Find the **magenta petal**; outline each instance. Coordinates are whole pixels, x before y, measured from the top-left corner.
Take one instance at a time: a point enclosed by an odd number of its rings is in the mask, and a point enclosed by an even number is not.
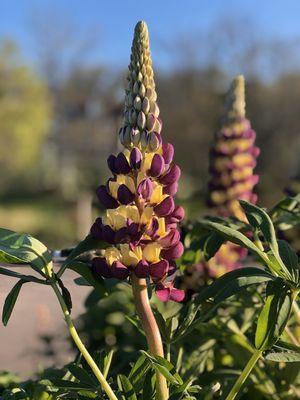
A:
[[[167,235],[162,238],[158,240],[159,244],[163,247],[169,247],[173,246],[179,242],[180,238],[180,234],[178,230],[174,229],[172,229]]]
[[[116,159],[115,164],[116,167],[120,174],[126,174],[130,172],[131,170],[131,168],[124,154],[122,152],[120,153],[119,153]]]
[[[165,163],[163,158],[161,155],[157,154],[156,153],[153,157],[151,164],[150,170],[148,172],[150,176],[156,177],[160,176],[163,172],[165,167]]]
[[[115,261],[112,265],[112,276],[117,279],[124,280],[129,276],[129,269],[119,261]]]
[[[177,266],[175,261],[171,260],[173,261],[169,261],[168,277],[169,276],[170,276],[174,274],[177,270]]]
[[[164,187],[163,190],[163,194],[167,194],[171,196],[175,196],[176,192],[177,194],[178,188],[178,182],[175,182],[171,184]]]
[[[136,266],[134,269],[134,271],[135,275],[139,278],[147,278],[149,275],[149,265],[145,260],[141,260]]]
[[[165,164],[170,164],[172,162],[174,154],[174,148],[172,144],[168,143],[163,143],[162,146],[162,154],[165,161]]]
[[[169,185],[179,180],[181,173],[180,167],[175,164],[174,164],[164,176],[160,177],[159,181],[163,184],[165,185]]]
[[[151,195],[153,191],[153,184],[151,180],[152,179],[147,178],[143,180],[142,180],[138,186],[137,188],[137,192],[143,199],[148,200]]]
[[[117,192],[118,199],[120,203],[126,205],[132,202],[133,201],[135,196],[129,189],[125,184],[121,184],[118,189],[118,194]]]
[[[168,215],[172,214],[175,208],[175,206],[173,198],[169,196],[170,197],[166,197],[164,200],[154,207],[154,211],[157,216],[160,217],[168,216]]]
[[[174,288],[173,287],[170,291],[170,300],[177,302],[180,302],[184,300],[185,296],[185,292],[182,290]]]
[[[176,245],[171,247],[167,249],[162,249],[161,254],[162,257],[168,260],[173,260],[178,258],[182,256],[184,249],[184,247],[182,243],[180,242],[179,241]]]
[[[176,206],[171,216],[177,220],[179,222],[184,219],[185,213],[185,212],[182,206]]]
[[[112,272],[111,268],[107,263],[105,259],[106,258],[97,257],[92,260],[92,271],[95,277],[99,276],[99,275],[104,277],[107,278],[111,278],[112,276]]]
[[[168,270],[169,266],[169,264],[167,260],[162,260],[156,263],[152,263],[149,268],[150,272],[150,276],[155,279],[162,279],[166,274]]]
[[[119,205],[118,201],[111,196],[108,192],[106,187],[103,185],[102,185],[97,188],[96,193],[99,200],[102,204],[105,207],[111,209],[117,208]]]
[[[130,164],[133,169],[139,169],[141,165],[142,155],[139,149],[135,147],[134,147],[131,152],[130,155]]]
[[[160,301],[165,302],[169,301],[170,297],[170,289],[168,288],[166,288],[162,285],[157,285],[156,290],[156,292],[155,290],[157,296]]]

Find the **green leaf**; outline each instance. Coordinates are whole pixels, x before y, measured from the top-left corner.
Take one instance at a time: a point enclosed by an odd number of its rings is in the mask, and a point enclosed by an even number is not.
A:
[[[176,371],[176,369],[173,364],[172,364],[167,360],[162,357],[158,356],[155,357],[151,355],[144,351],[141,352],[149,359],[149,360],[153,366],[155,370],[156,370],[162,374],[171,384],[176,385],[180,385],[184,384],[180,376]]]
[[[150,370],[146,373],[143,386],[143,392],[142,399],[145,400],[153,400],[155,395],[155,375],[153,371],[154,370]]]
[[[267,287],[267,296],[265,304],[258,318],[257,327],[255,337],[255,347],[260,350],[264,350],[271,347],[279,338],[283,331],[289,319],[292,304],[291,295],[289,289],[282,280],[277,280],[277,281],[269,283]]]
[[[129,379],[124,375],[118,375],[118,379],[117,377],[118,383],[119,389],[120,389],[123,395],[122,394],[122,399],[127,400],[137,400],[137,397],[133,387]]]
[[[272,221],[269,215],[262,209],[254,205],[243,200],[239,200],[240,203],[244,211],[249,222],[255,230],[260,230],[262,233],[271,250],[276,258],[283,272],[287,272],[289,279],[290,275],[280,256],[279,249],[274,226]]]
[[[88,235],[85,239],[78,244],[71,252],[62,265],[62,269],[67,267],[79,256],[87,251],[103,249],[108,246],[107,245],[104,241],[95,238],[90,235]]]
[[[133,366],[128,377],[138,393],[143,386],[144,378],[146,373],[149,369],[150,365],[149,360],[143,355],[141,355]]]
[[[228,241],[229,241],[247,249],[255,254],[266,264],[267,262],[267,258],[263,252],[257,248],[255,244],[243,234],[240,232],[234,229],[216,222],[214,222],[208,219],[204,219],[199,222],[199,224],[212,231],[217,233]]]
[[[82,383],[79,383],[67,380],[61,379],[52,379],[51,381],[56,388],[66,390],[76,391],[80,392],[81,391],[85,391],[90,389],[90,386],[81,382]]]
[[[28,234],[19,234],[15,232],[1,228],[0,229],[0,262],[15,264],[29,264],[38,272],[45,275],[45,268],[52,260],[51,254],[45,245]]]
[[[278,341],[276,345],[272,347],[272,349],[265,354],[264,358],[271,361],[280,362],[300,362],[300,347],[292,344],[281,341]]]
[[[79,382],[87,385],[94,389],[97,389],[98,385],[97,381],[91,376],[88,373],[88,372],[81,367],[75,364],[76,363],[72,363],[68,365],[68,368],[69,370],[75,378],[79,380]]]
[[[298,263],[298,257],[296,252],[290,247],[289,243],[283,240],[278,240],[279,249],[280,255],[285,265],[291,270],[299,268]]]
[[[215,302],[219,302],[224,300],[229,297],[235,294],[242,289],[250,285],[254,284],[258,284],[269,281],[274,280],[274,276],[262,269],[254,267],[245,267],[229,272],[218,278],[215,282],[201,290],[200,294],[195,297],[194,303],[199,304],[207,300],[212,298]]]
[[[0,275],[10,276],[11,277],[21,279],[27,282],[33,282],[48,285],[47,281],[45,280],[43,280],[31,275],[27,275],[21,274],[17,272],[11,270],[6,267],[0,267]]]
[[[3,308],[2,317],[2,321],[4,325],[5,326],[6,326],[9,320],[16,302],[20,292],[22,285],[26,282],[20,279],[12,289],[6,298],[5,301]]]
[[[104,280],[100,277],[96,279],[93,274],[89,265],[79,261],[73,261],[68,265],[68,269],[72,270],[78,274],[87,281],[90,285],[94,287],[97,292],[103,296],[105,296],[107,293],[104,283]]]
[[[219,234],[215,232],[212,232],[199,239],[193,240],[192,241],[191,246],[194,250],[196,247],[196,249],[200,248],[202,252],[203,258],[207,261],[213,257],[217,252],[221,246],[224,242],[224,237]]]

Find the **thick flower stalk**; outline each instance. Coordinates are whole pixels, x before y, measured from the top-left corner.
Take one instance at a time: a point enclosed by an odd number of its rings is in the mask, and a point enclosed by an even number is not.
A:
[[[124,123],[118,135],[124,148],[119,154],[108,156],[108,165],[113,175],[106,183],[97,189],[97,197],[106,210],[103,218],[98,218],[92,227],[91,234],[109,244],[102,257],[98,257],[93,260],[93,272],[105,278],[115,278],[123,280],[133,275],[137,278],[150,278],[155,285],[157,296],[163,301],[172,300],[179,301],[183,299],[184,293],[174,288],[169,276],[175,272],[176,267],[175,260],[183,254],[183,248],[177,226],[184,216],[183,208],[175,205],[174,200],[181,172],[179,166],[173,163],[174,148],[172,144],[163,142],[161,136],[162,124],[159,113],[149,46],[148,30],[145,22],[139,22],[135,29],[125,98]]]

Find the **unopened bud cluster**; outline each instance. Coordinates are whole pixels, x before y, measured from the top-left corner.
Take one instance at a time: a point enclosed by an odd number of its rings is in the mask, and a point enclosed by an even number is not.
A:
[[[91,234],[109,244],[102,257],[94,257],[92,267],[95,275],[107,278],[127,279],[133,273],[139,278],[150,278],[155,285],[158,297],[163,301],[171,300],[180,301],[184,298],[184,292],[173,287],[172,277],[176,269],[175,260],[183,254],[183,248],[177,226],[184,216],[183,208],[175,205],[173,198],[177,191],[179,178],[181,173],[180,169],[173,161],[174,149],[172,144],[163,142],[161,136],[161,122],[159,118],[159,109],[156,102],[157,97],[155,89],[149,46],[148,31],[145,22],[139,22],[135,29],[125,102],[124,125],[121,129],[119,135],[124,148],[119,154],[109,156],[108,165],[113,175],[105,185],[100,186],[97,190],[98,199],[106,209],[104,217],[97,219],[91,229]]]

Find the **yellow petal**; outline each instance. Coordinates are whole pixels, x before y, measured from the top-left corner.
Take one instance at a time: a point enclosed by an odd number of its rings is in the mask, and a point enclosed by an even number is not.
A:
[[[127,266],[136,266],[138,262],[142,259],[142,251],[140,247],[139,246],[132,250],[130,248],[128,244],[121,244],[120,246],[120,250],[122,257],[122,263]]]
[[[163,218],[158,218],[158,222],[159,226],[157,233],[160,237],[162,237],[166,235],[165,223],[165,219]]]
[[[115,198],[117,198],[117,194],[119,186],[119,183],[115,181],[109,181],[109,190],[111,195]]]
[[[140,223],[145,225],[149,224],[152,218],[153,214],[153,209],[152,207],[146,206],[140,218]]]
[[[119,250],[115,247],[110,247],[106,249],[105,250],[105,256],[106,260],[109,265],[112,265],[114,261],[119,261],[121,258],[121,254]]]
[[[148,262],[153,263],[160,261],[160,256],[161,246],[157,243],[151,243],[147,245],[146,245],[144,249],[143,250],[143,256]]]
[[[157,204],[161,202],[161,201],[167,196],[163,195],[163,189],[162,185],[158,184],[155,186],[150,199],[150,203]]]

